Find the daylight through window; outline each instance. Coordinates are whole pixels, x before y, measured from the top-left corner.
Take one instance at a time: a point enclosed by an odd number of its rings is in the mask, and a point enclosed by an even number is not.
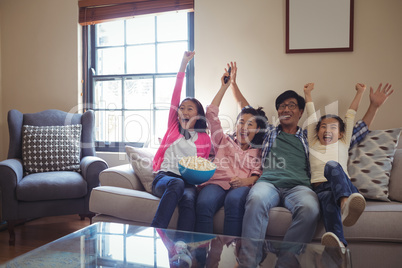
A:
[[[134,146],[155,146],[159,145],[158,139],[163,137],[166,130],[169,107],[176,77],[184,51],[193,49],[192,33],[193,29],[193,13],[181,12],[172,12],[159,15],[152,15],[136,17],[132,19],[115,21],[97,24],[90,27],[90,77],[91,83],[88,94],[91,107],[95,112],[97,150],[117,151],[127,144]],[[194,96],[193,65],[190,65],[186,73],[186,80],[183,87],[182,98],[186,96]]]

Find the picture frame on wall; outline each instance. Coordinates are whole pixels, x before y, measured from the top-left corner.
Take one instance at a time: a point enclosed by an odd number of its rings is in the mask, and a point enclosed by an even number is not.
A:
[[[354,0],[286,0],[286,53],[303,53],[326,52],[338,52],[353,51],[353,32]]]

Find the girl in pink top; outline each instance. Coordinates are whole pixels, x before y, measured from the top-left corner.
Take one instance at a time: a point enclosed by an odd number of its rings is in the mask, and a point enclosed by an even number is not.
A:
[[[182,86],[185,75],[185,70],[188,63],[193,57],[196,52],[185,52],[182,61],[178,74],[172,98],[168,122],[168,129],[162,140],[161,144],[153,160],[153,170],[157,173],[152,185],[152,191],[154,195],[161,198],[159,205],[151,225],[152,227],[163,228],[167,228],[174,211],[177,205],[179,206],[179,217],[177,227],[178,230],[194,231],[195,219],[195,206],[196,190],[195,186],[187,183],[183,180],[178,169],[178,162],[183,157],[196,155],[207,159],[210,153],[211,143],[209,136],[206,132],[207,125],[206,125],[204,109],[199,101],[193,98],[186,98],[180,104],[180,98]]]
[[[218,116],[220,103],[231,81],[225,83],[224,78],[230,74],[227,72],[221,77],[221,87],[207,109],[206,115],[211,133],[211,138],[215,153],[215,157],[214,162],[217,166],[214,176],[208,181],[200,186],[201,190],[197,198],[196,209],[197,221],[195,230],[198,232],[213,233],[213,216],[223,205],[225,209],[224,234],[237,236],[241,235],[245,201],[250,188],[261,174],[261,166],[260,159],[261,153],[259,147],[262,143],[263,134],[267,120],[264,111],[260,108],[256,109],[249,107],[245,107],[240,113],[237,118],[235,135],[231,136],[224,134]],[[231,68],[232,70],[231,79],[235,79],[236,75],[236,66],[232,64]]]

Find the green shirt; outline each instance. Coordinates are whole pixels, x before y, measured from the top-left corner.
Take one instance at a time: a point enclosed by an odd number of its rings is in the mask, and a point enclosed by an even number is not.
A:
[[[279,188],[291,188],[301,184],[311,188],[310,179],[308,173],[308,164],[302,143],[294,134],[289,134],[282,131],[275,140],[275,141],[270,151],[264,161],[263,169],[263,173],[258,181],[264,181],[269,182]]]

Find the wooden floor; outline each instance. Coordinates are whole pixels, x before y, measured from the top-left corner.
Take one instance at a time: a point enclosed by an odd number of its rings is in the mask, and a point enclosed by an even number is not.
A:
[[[91,223],[87,217],[81,222],[79,215],[71,215],[67,216],[49,217],[33,220],[17,226],[15,228],[16,239],[15,246],[9,246],[8,242],[9,238],[8,229],[0,231],[0,265],[16,257],[68,234],[87,226]]]

